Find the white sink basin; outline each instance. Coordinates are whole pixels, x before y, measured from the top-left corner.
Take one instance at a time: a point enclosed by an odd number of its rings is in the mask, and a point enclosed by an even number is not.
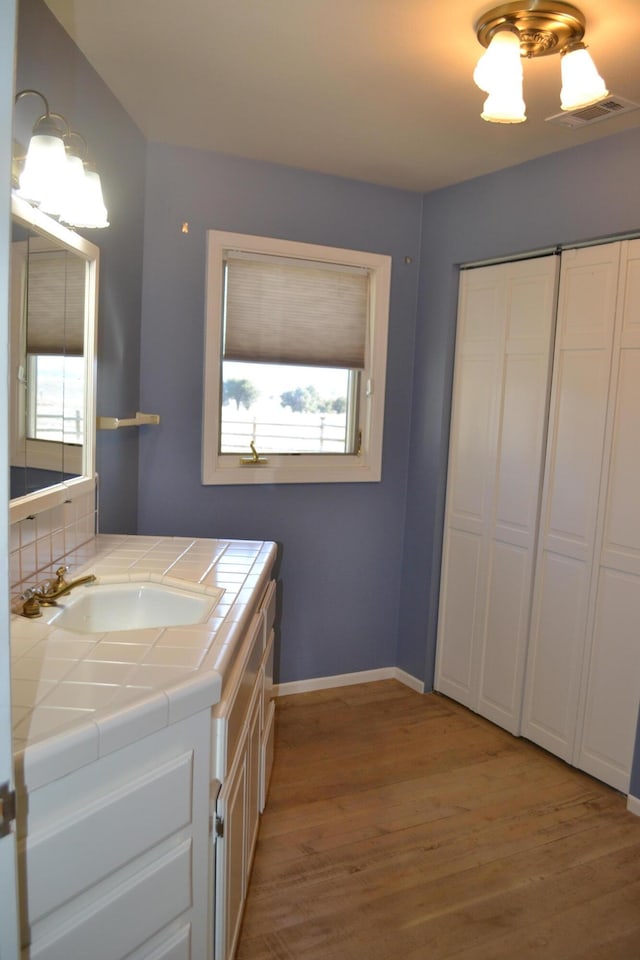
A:
[[[222,588],[208,587],[195,590],[190,587],[144,580],[109,583],[92,583],[76,587],[70,594],[59,599],[56,606],[41,608],[44,621],[63,629],[85,634],[185,625],[205,622],[224,593]]]

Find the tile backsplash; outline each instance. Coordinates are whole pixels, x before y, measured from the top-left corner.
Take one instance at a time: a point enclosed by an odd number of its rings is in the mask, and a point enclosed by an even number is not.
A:
[[[49,578],[60,565],[71,563],[74,555],[81,546],[94,538],[97,526],[96,503],[96,493],[92,491],[70,497],[68,501],[45,510],[40,511],[12,524],[10,528],[10,591],[12,603],[16,601],[25,589]]]

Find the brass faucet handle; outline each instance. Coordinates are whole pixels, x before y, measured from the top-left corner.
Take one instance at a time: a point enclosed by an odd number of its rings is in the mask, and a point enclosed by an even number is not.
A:
[[[28,588],[21,596],[21,598],[24,602],[22,608],[22,615],[28,618],[36,618],[42,616],[39,599],[35,592],[32,588]]]
[[[64,576],[68,571],[69,567],[64,565],[59,567],[56,571],[56,581],[54,585],[55,588],[61,587],[66,585],[66,582]]]

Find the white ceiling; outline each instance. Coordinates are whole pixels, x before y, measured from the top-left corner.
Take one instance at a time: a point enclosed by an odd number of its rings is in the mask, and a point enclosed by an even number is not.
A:
[[[492,4],[469,0],[93,0],[46,0],[47,4],[149,140],[200,148],[405,188],[428,191],[640,125],[640,110],[575,131],[548,124],[544,118],[559,112],[560,57],[551,55],[524,64],[528,122],[517,125],[488,124],[479,118],[484,95],[473,84],[471,74],[482,49],[475,38],[474,22]],[[640,0],[584,0],[579,4],[587,19],[586,43],[612,94],[640,103]]]

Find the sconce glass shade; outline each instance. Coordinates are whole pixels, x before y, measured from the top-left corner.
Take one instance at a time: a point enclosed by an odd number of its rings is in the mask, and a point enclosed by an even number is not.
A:
[[[603,79],[599,74],[591,57],[584,45],[580,43],[575,45],[562,54],[561,63],[562,86],[561,93],[561,109],[566,111],[586,107],[599,101],[608,96],[609,92]]]
[[[109,226],[107,209],[104,203],[100,178],[98,173],[89,166],[85,165],[82,188],[80,192],[76,193],[62,211],[60,215],[61,220],[73,226],[95,229],[105,228]]]
[[[14,103],[18,104],[24,97],[35,96],[41,99],[45,112],[36,120],[16,190],[15,177],[12,167],[12,185],[17,195],[51,216],[55,216],[71,226],[96,228],[109,227],[107,211],[104,203],[100,179],[93,164],[86,160],[88,149],[84,136],[70,128],[69,123],[63,115],[51,111],[46,97],[36,89],[27,88],[16,93]],[[21,162],[21,157],[13,157],[16,165]]]
[[[523,71],[520,53],[520,41],[517,33],[510,29],[498,30],[486,51],[479,60],[474,71],[474,82],[489,95],[485,101],[481,117],[487,121],[505,123],[519,123],[526,119],[524,102],[522,93],[523,79]]]
[[[59,185],[51,184],[49,189],[44,195],[40,203],[40,209],[47,214],[54,216],[62,216],[63,212],[71,205],[75,205],[76,199],[81,196],[84,190],[84,166],[80,157],[68,153],[66,157],[64,176]]]
[[[109,226],[108,213],[104,202],[100,176],[95,170],[87,170],[85,176],[87,187],[87,209],[85,226],[92,228],[104,228]]]
[[[53,189],[58,189],[65,179],[66,173],[66,154],[61,134],[47,131],[46,126],[42,132],[35,132],[31,138],[22,172],[19,179],[19,195],[32,203],[40,203],[53,184],[57,185]]]

